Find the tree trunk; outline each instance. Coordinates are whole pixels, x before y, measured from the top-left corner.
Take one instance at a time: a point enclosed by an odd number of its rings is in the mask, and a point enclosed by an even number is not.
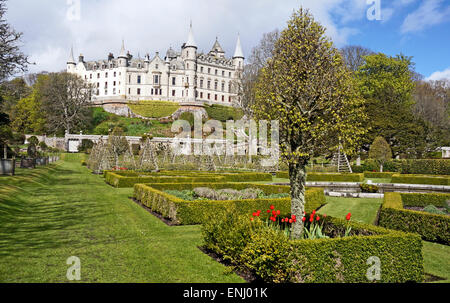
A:
[[[4,158],[6,161],[7,157],[7,146],[5,142],[4,147]]]
[[[306,162],[304,160],[297,164],[289,164],[289,171],[291,190],[291,213],[296,216],[297,222],[292,225],[291,239],[301,239],[303,234],[304,225],[302,221],[303,214],[305,210],[305,196],[306,174]]]

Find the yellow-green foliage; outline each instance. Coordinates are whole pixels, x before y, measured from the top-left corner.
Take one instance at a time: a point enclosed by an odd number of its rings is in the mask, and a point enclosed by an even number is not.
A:
[[[364,177],[367,178],[391,178],[394,173],[390,172],[371,172],[365,171],[364,173]]]
[[[165,101],[140,101],[137,103],[130,103],[129,106],[134,113],[144,117],[153,118],[160,118],[169,116],[179,109],[179,104],[175,102]]]
[[[406,175],[402,174],[393,174],[390,182],[395,183],[417,184],[438,185],[450,185],[450,176],[442,176],[416,175],[410,174]]]
[[[251,212],[240,216],[228,211],[225,216],[221,215],[212,216],[203,226],[204,246],[239,267],[244,267],[250,270],[266,282],[273,283],[291,282],[296,283],[370,283],[366,275],[371,264],[367,264],[369,258],[376,255],[381,262],[381,283],[404,282],[411,281],[422,282],[424,277],[423,259],[421,250],[422,242],[419,235],[389,230],[371,225],[354,222],[348,223],[352,228],[352,237],[311,240],[289,240],[283,233],[268,227],[258,219],[250,223]],[[324,231],[328,234],[338,233],[342,235],[348,224],[344,220],[327,217],[324,223]]]
[[[244,114],[242,110],[241,109],[227,106],[219,105],[213,104],[215,105],[205,105],[205,109],[207,112],[210,119],[217,120],[223,122],[230,120],[236,121],[241,119],[242,118]]]
[[[379,225],[386,228],[410,232],[414,232],[420,234],[424,240],[450,245],[450,235],[449,230],[450,216],[433,214],[425,212],[404,209],[404,204],[402,200],[402,194],[398,193],[385,193],[384,200],[379,217]],[[429,200],[425,194],[419,194],[418,198],[426,202],[421,202],[432,204],[435,200],[435,194],[431,194]],[[412,206],[417,206],[418,202],[411,202]],[[412,201],[410,196],[407,200]]]
[[[255,199],[239,200],[216,201],[210,200],[185,201],[164,192],[164,190],[179,190],[192,189],[198,187],[208,187],[216,189],[220,189],[229,188],[233,189],[258,188],[262,189],[266,194],[289,192],[289,186],[280,186],[245,183],[184,183],[173,184],[155,183],[153,184],[136,184],[134,187],[134,198],[152,210],[171,220],[175,223],[184,225],[197,224],[202,224],[206,221],[213,215],[217,213],[221,213],[228,210],[232,210],[236,213],[251,213],[259,209],[264,211],[272,204],[283,213],[290,213],[291,207],[290,198]],[[326,203],[323,189],[319,188],[315,188],[306,190],[306,210],[311,211],[318,208]]]

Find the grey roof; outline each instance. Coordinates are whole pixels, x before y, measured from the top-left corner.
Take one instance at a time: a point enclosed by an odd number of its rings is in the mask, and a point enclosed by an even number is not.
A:
[[[225,53],[223,49],[218,41],[218,38],[216,38],[216,40],[211,50],[211,52],[224,53]]]
[[[238,36],[235,52],[233,58],[244,58],[244,55],[242,49],[240,38],[239,34]]]

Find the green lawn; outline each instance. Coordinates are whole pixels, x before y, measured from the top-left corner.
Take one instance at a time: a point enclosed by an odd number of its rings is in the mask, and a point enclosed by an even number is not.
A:
[[[434,243],[423,241],[423,246],[422,253],[424,258],[424,262],[425,272],[433,275],[439,277],[446,279],[437,282],[443,283],[441,282],[450,283],[450,246]]]
[[[71,256],[78,256],[81,261],[81,282],[221,282],[245,282],[235,274],[229,274],[225,267],[204,254],[197,248],[201,243],[200,226],[169,227],[129,199],[132,194],[132,189],[115,189],[105,184],[103,178],[92,174],[84,167],[80,166],[80,157],[76,155],[66,155],[67,160],[56,164],[31,170],[18,169],[16,177],[0,177],[0,282],[67,282],[66,273],[69,266],[65,261]]]
[[[378,211],[381,206],[383,199],[363,198],[350,198],[332,197],[326,196],[327,203],[328,204],[324,206],[317,212],[321,214],[326,214],[334,217],[343,218],[350,212],[353,215],[351,220],[358,221],[364,223],[370,224],[374,224],[377,216]]]

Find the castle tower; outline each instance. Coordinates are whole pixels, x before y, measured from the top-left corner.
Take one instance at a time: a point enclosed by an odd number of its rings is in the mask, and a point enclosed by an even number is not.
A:
[[[125,50],[124,42],[122,39],[122,45],[121,49],[120,54],[118,57],[119,61],[118,63],[119,67],[127,67],[128,65],[128,56]]]
[[[236,71],[241,72],[243,71],[244,66],[244,62],[245,58],[243,53],[240,39],[240,35],[238,35],[235,52],[233,57],[233,61]]]
[[[67,62],[67,72],[71,73],[75,72],[76,67],[76,63],[74,59],[73,52],[73,48],[72,46],[70,53],[69,58]]]
[[[184,91],[185,102],[196,102],[196,92],[197,86],[196,88],[197,78],[196,72],[197,64],[197,46],[194,37],[192,27],[192,23],[191,21],[187,42],[183,45],[182,52],[182,57],[185,63],[185,81],[184,85],[185,93]]]

